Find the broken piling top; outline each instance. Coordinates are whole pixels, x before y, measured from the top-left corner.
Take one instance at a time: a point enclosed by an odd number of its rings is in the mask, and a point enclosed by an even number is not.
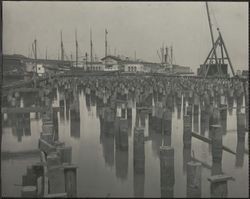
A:
[[[202,166],[200,162],[195,161],[191,161],[187,163],[188,166],[193,167],[201,167]]]
[[[211,183],[224,182],[228,182],[226,181],[231,180],[235,179],[231,176],[230,176],[223,174],[218,174],[220,175],[215,175],[208,177],[208,181],[210,181]]]
[[[120,130],[127,131],[128,129],[128,120],[123,118],[120,118],[119,124],[120,126]]]
[[[214,136],[212,137],[216,139],[220,138],[221,139],[222,138],[221,134],[222,136],[222,129],[221,131],[222,127],[220,124],[212,124],[214,125],[210,125],[212,134]]]
[[[144,136],[144,128],[142,127],[135,127],[134,129],[134,133],[137,134],[143,134]]]
[[[174,148],[170,146],[160,146],[160,156],[174,157]]]
[[[60,157],[59,157],[57,152],[52,152],[48,154],[47,157],[47,161],[48,167],[58,166],[62,164],[61,163]]]
[[[210,128],[219,129],[221,128],[221,125],[219,124],[218,124],[209,125],[212,127]]]
[[[37,197],[37,190],[36,186],[25,186],[22,188],[21,195],[23,197],[28,198],[32,198]]]

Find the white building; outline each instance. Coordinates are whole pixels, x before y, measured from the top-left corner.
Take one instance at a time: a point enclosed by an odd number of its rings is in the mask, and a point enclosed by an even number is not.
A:
[[[104,71],[105,69],[105,64],[104,66],[102,62],[87,62],[85,65],[85,70],[90,71]]]
[[[37,72],[38,76],[43,76],[45,73],[45,69],[42,64],[37,64]]]
[[[124,66],[124,71],[127,72],[134,72],[132,73],[137,72],[144,72],[144,66],[143,64],[134,62],[134,63],[132,62],[130,63],[125,63]]]

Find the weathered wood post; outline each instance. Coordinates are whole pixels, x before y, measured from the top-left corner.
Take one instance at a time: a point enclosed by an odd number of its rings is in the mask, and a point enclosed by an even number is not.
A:
[[[36,186],[37,178],[36,174],[35,173],[33,168],[29,166],[27,167],[27,171],[26,175],[23,175],[22,178],[22,185],[25,186]]]
[[[57,152],[50,152],[47,156],[47,163],[49,170],[51,167],[58,166],[61,164],[60,158]]]
[[[246,118],[245,113],[237,113],[237,135],[238,139],[245,139],[245,133],[246,129],[245,131],[246,123]]]
[[[213,125],[211,126],[212,130],[212,165],[211,176],[207,179],[211,182],[210,187],[211,197],[227,197],[227,181],[232,178],[223,174],[222,173],[222,137],[221,126],[219,125]]]
[[[241,111],[242,106],[243,102],[243,95],[242,91],[238,91],[237,94],[236,99],[237,113],[240,113]]]
[[[184,148],[188,148],[191,147],[191,140],[192,136],[191,132],[192,134],[191,123],[191,116],[189,115],[184,115],[183,120],[183,142]]]
[[[236,155],[235,164],[236,167],[243,167],[244,162],[245,144],[245,138],[246,137],[242,138],[237,137]]]
[[[238,167],[242,167],[244,162],[244,158],[245,144],[245,140],[246,128],[245,130],[246,122],[245,113],[237,113],[237,140],[236,155],[236,159],[235,166]]]
[[[174,195],[175,174],[174,165],[174,148],[173,148],[169,146],[161,146],[160,149],[160,173],[161,191],[161,197],[168,198],[172,198]]]
[[[225,135],[227,130],[227,105],[225,104],[221,104],[220,107],[220,120],[221,118],[220,123],[222,128],[222,132],[224,136]]]
[[[212,108],[210,113],[209,122],[209,131],[213,132],[212,131],[212,127],[213,129],[212,125],[215,125],[220,124],[220,114],[219,109],[215,108]]]
[[[77,167],[73,166],[67,166],[65,167],[64,168],[65,185],[65,192],[67,193],[67,197],[77,197]]]
[[[72,158],[72,147],[70,146],[65,147],[67,146],[61,146],[63,147],[57,147],[57,151],[60,158],[61,163],[64,163],[71,164]]]
[[[201,163],[191,161],[187,163],[187,198],[201,198]]]
[[[53,108],[53,120],[54,130],[53,128],[54,132],[53,131],[54,135],[54,139],[56,142],[59,138],[58,133],[58,122],[57,109],[55,108]]]
[[[199,123],[199,105],[198,104],[194,104],[193,109],[194,109],[193,114],[193,128],[194,132],[198,132],[200,130],[198,129]],[[196,103],[198,103],[197,101]]]
[[[223,180],[223,181],[216,182],[212,182],[210,185],[210,196],[213,198],[226,198],[228,195],[228,193],[227,180]]]
[[[134,172],[134,197],[142,197],[144,196],[144,192],[145,174],[145,157],[144,138],[144,130],[145,129],[136,127],[134,130],[134,136],[133,153],[134,157],[133,155],[134,162],[133,160]]]
[[[171,146],[171,142],[172,126],[172,111],[168,109],[165,112],[164,110],[162,121],[162,125],[163,135],[164,145],[169,146]]]
[[[220,163],[221,165],[222,157],[222,138],[221,125],[215,124],[216,125],[211,125],[212,137],[212,144],[211,142],[212,148],[212,157],[213,163]]]

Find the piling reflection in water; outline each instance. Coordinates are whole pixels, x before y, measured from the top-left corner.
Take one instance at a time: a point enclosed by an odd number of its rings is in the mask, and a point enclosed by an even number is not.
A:
[[[191,141],[192,137],[191,132],[192,129],[190,128],[192,127],[191,120],[191,116],[189,115],[184,115],[183,118],[183,173],[186,173],[187,164],[191,159]]]
[[[134,173],[133,171],[134,185],[134,197],[144,197],[144,193],[145,173],[145,155],[144,136],[144,129],[139,127],[135,127],[134,131],[134,135],[133,142],[134,142],[133,147],[133,165]]]
[[[237,140],[236,155],[236,159],[235,166],[238,167],[243,167],[244,161],[245,142],[245,122],[246,124],[245,120],[246,118],[244,113],[237,113]]]
[[[10,127],[12,128],[12,132],[13,136],[17,137],[18,142],[22,142],[22,137],[25,136],[31,136],[30,119],[30,113],[10,113],[6,114],[7,118],[5,122],[2,123],[3,127]]]
[[[116,176],[121,179],[124,180],[127,178],[128,170],[128,120],[124,118],[117,117],[116,119],[116,123],[117,127],[115,134],[115,139],[116,149],[115,153],[116,167]]]
[[[115,138],[114,140],[115,132],[114,126],[115,124],[115,118],[114,111],[110,110],[110,116],[108,117],[107,112],[108,110],[104,107],[102,109],[102,113],[99,117],[100,121],[100,142],[102,145],[103,149],[103,153],[105,162],[108,166],[113,167],[114,165],[114,144]]]

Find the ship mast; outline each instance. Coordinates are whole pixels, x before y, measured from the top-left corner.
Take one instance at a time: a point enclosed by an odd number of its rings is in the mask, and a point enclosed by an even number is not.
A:
[[[62,38],[62,30],[61,32],[61,61],[64,61],[64,50]]]
[[[90,57],[91,65],[92,67],[93,57],[93,49],[92,36],[92,31],[90,28]]]
[[[78,47],[77,34],[77,30],[75,30],[75,35],[76,49],[76,68],[78,65]]]

